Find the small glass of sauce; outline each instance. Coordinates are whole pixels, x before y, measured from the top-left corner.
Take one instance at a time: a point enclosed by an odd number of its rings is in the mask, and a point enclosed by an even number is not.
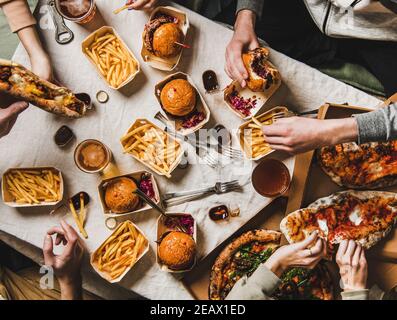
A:
[[[216,74],[215,72],[211,70],[208,70],[203,73],[202,78],[204,87],[207,93],[212,93],[218,90],[219,89],[219,85]]]
[[[55,134],[54,139],[55,143],[60,147],[64,147],[73,140],[74,136],[74,134],[70,128],[65,125],[61,127],[60,127]]]
[[[214,221],[224,220],[228,218],[229,216],[229,211],[226,205],[220,205],[210,209],[209,214],[210,219]]]
[[[252,183],[255,190],[260,194],[265,197],[277,197],[282,195],[290,188],[291,179],[288,168],[286,167],[284,163],[278,160],[269,158],[264,160],[253,170],[252,175]]]
[[[74,157],[75,162],[78,168],[84,172],[89,173],[96,173],[104,170],[110,162],[111,158],[111,153],[108,147],[101,142],[93,139],[85,140],[78,145],[75,150]]]

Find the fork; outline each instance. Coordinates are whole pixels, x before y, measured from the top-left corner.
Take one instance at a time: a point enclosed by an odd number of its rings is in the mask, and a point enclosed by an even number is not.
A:
[[[157,112],[154,118],[162,122],[166,127],[167,131],[182,141],[186,141],[190,144],[194,147],[203,150],[208,150],[213,148],[209,147],[206,143],[199,141],[188,139],[186,140],[186,137],[176,131],[169,128],[169,121],[161,112]],[[237,149],[230,147],[225,147],[221,145],[222,153],[227,157],[233,159],[245,159],[241,151]],[[208,151],[205,156],[202,158],[206,164],[213,168],[217,165],[218,161],[215,156],[210,154]]]
[[[300,116],[314,114],[318,113],[318,109],[314,109],[316,110],[305,111],[305,112],[296,113],[292,111],[284,112],[278,112],[272,115],[272,119],[275,120],[288,117],[296,116]]]
[[[181,204],[189,202],[203,197],[208,195],[212,193],[213,192],[206,192],[206,193],[188,196],[185,196],[171,199],[163,202],[163,203],[165,207],[178,205]],[[240,188],[240,185],[233,185],[226,187],[222,188],[222,189],[218,194],[230,192],[236,190]]]
[[[168,201],[175,198],[187,196],[200,196],[209,193],[213,193],[220,194],[226,192],[227,192],[227,190],[235,189],[239,187],[240,187],[238,180],[231,180],[233,181],[225,182],[217,182],[214,186],[195,190],[178,192],[173,192],[164,194],[162,198],[163,201]]]

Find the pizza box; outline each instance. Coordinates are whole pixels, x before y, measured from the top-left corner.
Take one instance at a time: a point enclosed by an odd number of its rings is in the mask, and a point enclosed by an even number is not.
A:
[[[42,166],[44,167],[37,167],[15,168],[10,168],[4,172],[2,180],[1,190],[3,202],[7,205],[11,207],[19,208],[28,207],[53,206],[57,205],[62,201],[64,192],[64,184],[62,174],[60,170],[54,167],[48,167]],[[9,191],[5,182],[5,177],[9,172],[14,170],[27,171],[32,170],[36,170],[34,171],[41,170],[39,171],[45,170],[49,170],[59,177],[60,181],[60,200],[53,202],[41,202],[38,204],[34,204],[18,203],[14,201],[14,197]]]
[[[173,270],[169,268],[161,262],[158,255],[159,241],[164,234],[170,231],[174,231],[177,229],[173,228],[169,228],[169,227],[165,225],[165,217],[162,215],[158,218],[157,223],[157,240],[156,261],[160,268],[160,270],[172,273],[182,273],[187,272],[193,269],[196,264],[197,260],[197,256],[194,262],[190,268],[186,270]],[[192,236],[196,244],[197,244],[197,225],[196,221],[191,214],[187,213],[179,213],[167,212],[167,215],[173,217],[188,216],[192,217],[194,222],[193,227],[193,236]]]
[[[244,120],[247,120],[256,115],[262,108],[265,104],[277,90],[281,84],[281,79],[278,83],[272,86],[265,92],[255,92],[251,91],[248,87],[242,88],[238,81],[234,81],[225,88],[224,93],[224,103],[228,106],[231,111]],[[240,97],[246,100],[250,100],[254,107],[250,110],[249,115],[245,115],[234,107],[230,100],[231,94],[236,94]]]
[[[138,171],[128,174],[115,176],[111,178],[103,179],[98,186],[98,192],[103,211],[106,217],[117,217],[129,215],[129,214],[143,212],[152,209],[149,205],[144,202],[142,203],[140,208],[136,210],[128,212],[122,213],[113,213],[108,207],[105,202],[105,195],[106,185],[111,181],[116,178],[125,177],[132,178],[135,182],[139,182],[143,174],[149,175],[152,183],[155,195],[155,199],[153,199],[156,204],[159,204],[160,200],[160,195],[157,184],[155,178],[153,174],[146,171]]]
[[[190,128],[183,128],[183,117],[176,117],[168,113],[163,109],[166,117],[169,121],[169,123],[174,129],[174,130],[183,135],[188,135],[195,132],[200,129],[209,121],[210,117],[210,110],[203,97],[195,84],[190,76],[182,72],[178,72],[168,76],[160,82],[155,86],[155,95],[161,107],[162,105],[160,97],[163,87],[169,82],[176,79],[183,79],[188,81],[193,87],[196,91],[198,99],[196,100],[196,104],[194,112],[202,112],[205,116],[204,120],[199,123],[195,126]]]
[[[140,66],[139,62],[133,53],[122,39],[115,30],[115,29],[109,26],[103,26],[89,35],[88,37],[83,40],[81,47],[83,53],[95,68],[110,88],[117,90],[121,89],[123,87],[132,81],[140,71]],[[95,61],[93,61],[91,57],[86,53],[86,49],[94,42],[96,37],[100,37],[108,33],[111,33],[115,35],[130,55],[136,66],[136,70],[135,73],[130,74],[128,78],[117,87],[112,86],[102,74],[99,70],[97,65]]]
[[[117,283],[121,281],[125,276],[138,262],[149,250],[149,241],[148,239],[142,230],[135,224],[131,221],[130,220],[126,220],[126,221],[122,223],[114,230],[110,236],[106,238],[96,250],[91,254],[90,259],[90,263],[93,268],[100,276],[106,280],[111,283]],[[100,271],[96,262],[94,262],[94,256],[97,250],[110,238],[118,232],[120,226],[124,224],[125,223],[127,223],[131,225],[141,234],[142,234],[146,242],[146,246],[139,256],[137,258],[134,264],[126,269],[120,276],[114,279],[111,279],[107,273]]]
[[[244,131],[250,124],[254,124],[254,122],[251,118],[250,120],[242,124],[238,129],[236,133],[240,148],[247,159],[250,160],[257,161],[270,154],[274,152],[275,150],[269,148],[269,151],[261,155],[254,157],[252,157],[252,153],[251,148],[245,146]],[[285,107],[275,107],[255,117],[257,119],[260,121],[270,115],[273,114],[281,112],[287,114],[289,110]]]
[[[183,47],[179,54],[175,57],[168,59],[161,58],[156,56],[147,50],[144,44],[144,33],[142,33],[142,43],[141,56],[143,60],[149,65],[154,68],[164,71],[170,71],[174,70],[179,63],[183,52]],[[153,10],[150,16],[149,21],[151,21],[156,15],[161,14],[165,14],[174,17],[178,20],[178,25],[184,35],[183,44],[186,40],[186,36],[189,28],[189,21],[186,13],[170,6],[160,6]]]
[[[291,197],[288,204],[287,213],[290,213],[300,208],[306,207],[313,202],[320,198],[328,196],[336,192],[348,189],[339,186],[332,181],[323,171],[318,164],[316,159],[315,152],[311,151],[297,156],[290,192]],[[397,231],[395,227],[387,238],[383,240],[368,251],[367,256],[381,260],[393,260],[397,263]],[[350,117],[355,114],[364,113],[372,110],[364,107],[334,104],[328,103],[319,108],[318,118],[323,119],[334,119]],[[395,186],[382,189],[382,191],[397,192],[397,185]]]
[[[146,119],[137,119],[131,126],[127,131],[126,134],[127,134],[138,127],[139,127],[145,124],[150,124],[154,127],[163,132],[168,136],[168,140],[170,144],[175,142],[175,144],[180,145],[180,150],[174,162],[170,167],[168,172],[166,173],[160,171],[154,167],[137,157],[134,154],[130,153],[131,156],[138,161],[149,168],[156,173],[160,175],[165,175],[170,178],[171,173],[174,171],[181,161],[183,156],[184,150],[183,152],[182,146],[180,143],[169,134],[151,122]],[[125,144],[125,142],[121,142],[124,150]]]

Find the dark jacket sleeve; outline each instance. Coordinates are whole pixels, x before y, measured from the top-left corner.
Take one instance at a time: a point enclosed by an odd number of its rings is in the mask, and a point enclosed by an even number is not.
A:
[[[239,11],[244,10],[250,10],[256,13],[257,18],[259,19],[261,18],[264,2],[263,0],[238,0],[237,4],[236,15]]]

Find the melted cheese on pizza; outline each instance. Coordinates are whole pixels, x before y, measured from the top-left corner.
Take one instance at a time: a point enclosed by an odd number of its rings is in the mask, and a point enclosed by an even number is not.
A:
[[[330,243],[337,243],[342,239],[352,239],[357,240],[362,239],[375,232],[384,231],[388,229],[394,222],[397,217],[397,211],[390,206],[392,199],[379,197],[363,200],[348,194],[345,194],[338,203],[326,206],[319,209],[310,208],[302,209],[299,217],[295,215],[290,215],[287,219],[286,225],[290,237],[293,242],[297,242],[302,240],[314,230],[319,230],[321,236],[328,239]]]
[[[328,174],[340,180],[340,184],[359,187],[369,185],[378,181],[383,178],[397,175],[397,140],[384,143],[371,143],[359,145],[351,143],[342,144],[331,147],[322,148],[320,154],[320,160],[321,164]]]

